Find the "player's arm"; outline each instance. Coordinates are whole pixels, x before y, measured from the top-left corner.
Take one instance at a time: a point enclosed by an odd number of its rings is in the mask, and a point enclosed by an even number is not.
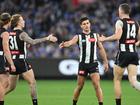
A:
[[[137,41],[135,45],[138,47],[140,46],[140,40],[138,41]]]
[[[119,20],[116,22],[115,29],[115,34],[112,35],[108,37],[102,36],[98,39],[101,41],[110,41],[119,40],[121,38],[123,30],[122,31],[123,23],[121,20]]]
[[[7,60],[11,67],[11,70],[14,71],[15,71],[15,67],[12,59],[9,47],[9,33],[8,32],[4,32],[3,31],[2,36],[3,41],[2,42],[4,54]]]
[[[30,37],[29,36],[26,32],[22,32],[20,35],[20,40],[22,40],[32,45],[33,45],[47,41],[56,42],[57,40],[58,39],[51,34],[49,36],[42,38],[37,39],[33,39]]]
[[[76,44],[78,41],[78,36],[76,36],[78,35],[74,36],[71,40],[60,43],[59,47],[61,48],[65,47],[69,47]]]
[[[106,53],[104,48],[101,42],[98,40],[97,45],[98,45],[99,53],[102,59],[103,59],[103,64],[106,72],[107,70],[108,72],[108,62]],[[99,36],[98,37],[99,39]]]
[[[138,39],[139,39],[135,44],[137,47],[140,46],[140,28],[139,26],[138,35]]]

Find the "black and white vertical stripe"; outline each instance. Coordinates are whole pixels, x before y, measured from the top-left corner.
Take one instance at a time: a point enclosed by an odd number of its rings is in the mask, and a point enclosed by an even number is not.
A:
[[[97,51],[96,53],[97,49],[97,34],[96,33],[92,33],[91,35],[80,34],[78,35],[79,39],[79,43],[80,53],[80,62],[85,63],[92,63],[96,61],[97,59]],[[90,40],[89,42],[90,38],[95,39],[95,41],[91,42]]]
[[[130,52],[136,52],[136,48],[135,44],[122,44],[121,42],[120,47],[120,51],[123,52],[127,52],[125,51]]]
[[[119,38],[119,50],[122,52],[136,52],[136,49],[135,42],[137,42],[137,38],[139,27],[138,23],[134,20],[130,18],[131,19],[127,18],[125,18],[121,20],[123,23],[122,31],[123,30],[120,40]]]

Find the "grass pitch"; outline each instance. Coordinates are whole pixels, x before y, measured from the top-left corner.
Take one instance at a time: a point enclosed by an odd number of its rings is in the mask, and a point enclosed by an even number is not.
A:
[[[72,101],[73,91],[76,85],[76,80],[37,80],[37,84],[38,98],[39,105],[72,105]],[[17,88],[12,92],[5,97],[5,105],[32,105],[31,96],[30,98],[29,90],[27,82],[20,80],[17,85]],[[130,86],[128,81],[123,81],[122,84],[122,93],[123,91],[122,98],[122,105],[140,105],[140,92],[137,91]],[[78,102],[77,105],[98,105],[97,99],[95,95],[95,92],[90,80],[87,80],[84,87],[82,91]],[[101,83],[104,95],[104,105],[115,105],[114,95],[113,86],[113,81],[109,80],[111,81],[102,80]]]

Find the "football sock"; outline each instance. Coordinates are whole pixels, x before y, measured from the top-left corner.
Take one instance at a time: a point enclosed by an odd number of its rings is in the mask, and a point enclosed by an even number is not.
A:
[[[116,99],[116,105],[121,105],[121,99]]]
[[[103,105],[103,102],[99,102],[99,105]]]
[[[38,103],[37,99],[32,99],[33,105],[38,105]]]
[[[0,105],[4,105],[4,101],[0,101]]]
[[[73,105],[76,105],[77,101],[78,100],[73,100]]]

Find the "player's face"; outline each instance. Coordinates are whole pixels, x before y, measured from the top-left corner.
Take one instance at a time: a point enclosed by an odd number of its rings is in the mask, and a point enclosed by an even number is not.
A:
[[[19,24],[23,29],[25,26],[25,22],[22,16],[21,18],[20,16],[19,20]]]
[[[80,26],[81,26],[81,28],[85,31],[89,31],[90,29],[90,27],[91,25],[89,20],[86,20],[82,22]]]

